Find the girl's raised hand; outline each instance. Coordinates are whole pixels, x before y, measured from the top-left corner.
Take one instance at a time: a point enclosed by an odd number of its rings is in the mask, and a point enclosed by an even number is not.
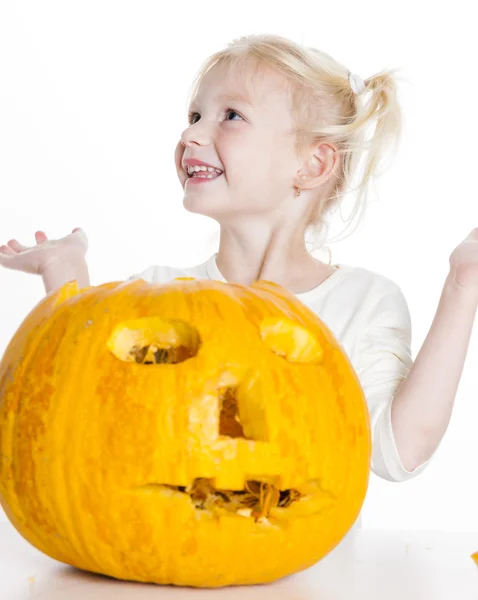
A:
[[[5,245],[0,246],[0,265],[10,269],[21,271],[28,273],[41,275],[47,267],[51,266],[55,262],[61,263],[72,259],[76,259],[85,255],[88,248],[88,242],[87,237],[83,230],[77,227],[71,233],[64,237],[57,240],[49,240],[44,232],[38,231],[35,233],[36,245],[32,246],[25,246],[20,243],[16,239],[12,239]]]

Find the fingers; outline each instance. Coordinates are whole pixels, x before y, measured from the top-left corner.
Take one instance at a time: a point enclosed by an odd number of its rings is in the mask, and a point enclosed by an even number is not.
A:
[[[16,252],[20,252],[26,249],[26,247],[20,243],[15,239],[12,239],[7,243],[8,247],[15,251]]]
[[[0,246],[0,252],[2,255],[2,257],[10,256],[14,256],[19,253],[30,249],[29,247],[25,246],[19,242],[15,239],[12,239],[7,242],[7,245]],[[36,244],[38,245],[48,241],[48,237],[44,232],[39,230],[35,232],[35,236]],[[72,233],[76,233],[84,240],[84,244],[88,244],[85,234],[79,226],[73,229]]]
[[[12,256],[16,255],[16,252],[15,252],[9,247],[5,245],[1,245],[3,246],[0,246],[0,251],[3,255],[8,256]]]
[[[12,239],[8,241],[6,246],[4,245],[1,247],[3,252],[10,254],[15,254],[19,252],[22,252],[28,249],[28,247],[22,244],[15,239]],[[48,239],[46,235],[42,231],[37,231],[35,234],[37,244],[44,242]]]

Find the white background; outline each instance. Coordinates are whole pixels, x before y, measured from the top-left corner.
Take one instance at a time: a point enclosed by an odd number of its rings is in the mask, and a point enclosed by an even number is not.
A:
[[[194,76],[205,58],[235,38],[248,33],[277,33],[324,50],[365,79],[383,68],[400,67],[407,82],[400,84],[400,100],[405,120],[405,136],[399,154],[376,188],[365,223],[349,239],[332,245],[333,261],[361,266],[393,278],[401,287],[409,303],[413,326],[412,350],[415,358],[431,325],[448,268],[449,253],[478,223],[476,179],[477,133],[476,23],[467,2],[332,2],[251,2],[184,2],[163,4],[157,1],[84,1],[80,2],[1,2],[0,16],[0,246],[13,237],[28,245],[35,243],[34,231],[43,230],[52,238],[64,236],[77,226],[84,227],[89,239],[88,260],[92,285],[123,279],[155,263],[185,266],[200,263],[215,251],[217,224],[182,208],[182,190],[174,169],[173,150],[187,122],[187,96]],[[478,530],[478,479],[476,475],[478,402],[478,332],[474,330],[450,427],[429,468],[417,479],[399,485],[373,477],[363,509],[364,528]],[[0,268],[0,349],[1,353],[25,316],[44,295],[41,278]],[[340,233],[344,225],[339,219],[331,232]]]

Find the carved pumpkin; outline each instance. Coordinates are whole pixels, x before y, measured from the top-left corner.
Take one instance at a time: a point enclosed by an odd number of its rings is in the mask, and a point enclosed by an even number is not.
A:
[[[138,279],[131,282],[112,282],[79,290],[74,280],[46,297],[27,316],[11,340],[0,363],[0,500],[12,524],[33,546],[53,558],[85,570],[127,580],[206,587],[268,582],[313,565],[341,541],[360,513],[368,484],[371,450],[369,415],[362,388],[345,352],[325,324],[292,294],[275,284],[262,281],[249,286],[205,280],[183,280],[159,285]]]

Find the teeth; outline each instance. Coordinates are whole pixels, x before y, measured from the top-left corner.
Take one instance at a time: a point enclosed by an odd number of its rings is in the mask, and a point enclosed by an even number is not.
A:
[[[193,173],[201,171],[207,171],[212,173],[216,172],[217,173],[222,174],[222,171],[216,168],[212,167],[207,167],[202,165],[200,166],[189,166],[188,164],[187,168],[188,174],[192,175]]]

